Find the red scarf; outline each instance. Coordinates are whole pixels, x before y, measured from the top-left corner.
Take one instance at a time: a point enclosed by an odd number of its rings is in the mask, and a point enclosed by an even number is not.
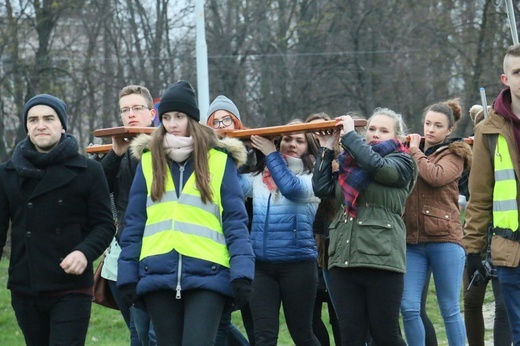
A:
[[[262,174],[262,180],[270,192],[272,192],[276,190],[278,190],[278,188],[267,166],[265,166],[263,171]],[[294,163],[297,162],[301,162],[301,159],[292,157],[282,154],[283,157],[286,163],[289,167],[293,166],[294,168]],[[302,172],[294,172],[292,167],[292,169],[293,173],[298,174]],[[290,159],[293,164],[288,164]]]

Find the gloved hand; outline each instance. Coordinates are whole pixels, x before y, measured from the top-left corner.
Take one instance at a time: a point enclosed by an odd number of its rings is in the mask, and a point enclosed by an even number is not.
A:
[[[243,278],[239,279],[234,279],[231,283],[233,290],[234,296],[234,300],[233,304],[235,310],[239,310],[247,304],[249,300],[251,294],[252,288],[252,283],[250,280]]]
[[[143,311],[147,312],[147,308],[143,297],[137,297],[134,301],[133,305],[134,307]]]
[[[136,288],[137,284],[128,284],[126,285],[120,286],[118,287],[120,291],[122,300],[127,307],[131,307],[137,298]]]
[[[481,274],[485,274],[485,269],[482,264],[482,259],[480,255],[480,253],[468,253],[467,256],[467,265],[466,263],[467,269],[468,280],[470,283],[476,270],[478,270]],[[480,282],[477,282],[476,281],[475,285],[479,286]]]

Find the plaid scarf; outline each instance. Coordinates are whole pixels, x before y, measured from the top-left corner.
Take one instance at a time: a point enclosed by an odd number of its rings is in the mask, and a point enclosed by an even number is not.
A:
[[[338,160],[340,167],[338,180],[344,196],[345,213],[352,217],[356,217],[356,201],[359,195],[372,181],[372,179],[366,171],[358,167],[355,161],[349,153],[346,150],[338,156]],[[374,142],[370,143],[373,151],[377,153],[382,157],[394,152],[408,152],[408,150],[402,143],[397,140],[388,140],[381,142]]]

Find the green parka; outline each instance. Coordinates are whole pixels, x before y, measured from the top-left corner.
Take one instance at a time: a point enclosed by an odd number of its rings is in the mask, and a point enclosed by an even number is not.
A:
[[[406,231],[402,217],[406,199],[413,188],[417,175],[417,168],[415,163],[409,155],[404,153],[392,153],[382,157],[377,153],[353,131],[343,136],[341,144],[351,155],[358,166],[366,171],[371,177],[372,181],[365,190],[361,192],[356,203],[357,213],[356,218],[348,217],[342,205],[335,218],[329,227],[330,241],[328,252],[329,256],[329,268],[336,267],[350,268],[355,267],[368,267],[404,273],[406,266]],[[321,152],[317,160],[313,176],[313,186],[316,195],[321,198],[336,198],[336,203],[343,204],[343,196],[337,180],[331,175],[331,165],[335,153],[325,148],[320,148]]]

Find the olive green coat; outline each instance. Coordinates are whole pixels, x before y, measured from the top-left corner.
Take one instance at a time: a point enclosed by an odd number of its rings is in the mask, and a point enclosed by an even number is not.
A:
[[[328,251],[329,257],[329,269],[333,267],[368,267],[404,273],[406,266],[406,231],[402,217],[406,200],[414,185],[417,175],[417,168],[415,163],[409,155],[404,153],[392,153],[383,157],[376,153],[356,134],[352,132],[344,136],[342,140],[342,145],[353,157],[358,166],[364,169],[371,177],[372,181],[365,190],[361,192],[356,203],[357,211],[356,218],[349,217],[342,206],[329,228],[330,242]],[[343,199],[338,183],[331,175],[330,164],[334,156],[332,151],[322,148],[322,152],[316,163],[313,179],[315,193],[319,197],[327,197],[336,196],[337,203],[342,203]]]

